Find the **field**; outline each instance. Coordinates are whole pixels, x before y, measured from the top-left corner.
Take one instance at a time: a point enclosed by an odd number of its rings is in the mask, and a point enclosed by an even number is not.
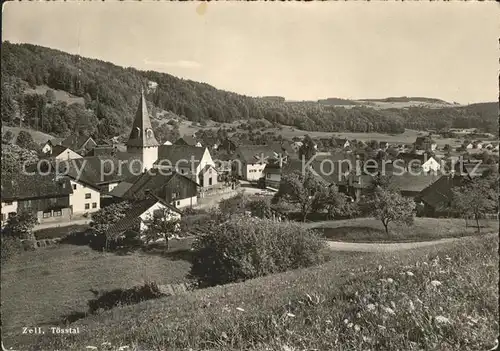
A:
[[[7,131],[11,131],[16,139],[18,137],[17,136],[21,130],[29,132],[33,138],[34,142],[40,144],[42,144],[46,142],[50,139],[54,138],[54,137],[48,134],[38,131],[32,129],[16,127],[2,126],[2,135]]]
[[[387,235],[381,221],[370,218],[362,218],[351,220],[341,220],[313,223],[308,224],[309,227],[313,227],[321,231],[327,240],[351,242],[361,242],[365,243],[376,242],[380,243],[387,242],[413,242],[439,240],[440,239],[476,235],[476,228],[467,227],[464,219],[447,219],[423,218],[417,217],[413,227],[402,226],[395,224],[389,224],[389,235]],[[490,233],[498,230],[498,221],[494,220],[480,220],[481,230],[484,233]]]
[[[492,348],[498,335],[498,236],[490,235],[480,238],[465,238],[453,243],[387,254],[336,253],[328,263],[318,267],[288,272],[245,282],[201,290],[183,295],[148,301],[132,306],[123,307],[78,321],[71,326],[80,328],[80,335],[25,337],[24,343],[33,342],[32,349],[81,350],[90,345],[100,350],[129,346],[129,350],[281,350],[423,350],[486,350]]]
[[[45,95],[48,90],[54,90],[55,100],[58,101],[66,102],[68,105],[74,103],[79,103],[83,105],[84,105],[84,99],[81,97],[74,96],[62,90],[51,89],[51,88],[45,85],[40,85],[42,86],[38,86],[34,89],[27,89],[25,90],[25,94],[38,94]]]
[[[18,335],[22,326],[63,326],[63,318],[87,311],[87,301],[94,296],[88,289],[101,290],[108,290],[116,288],[129,288],[147,281],[155,281],[159,284],[172,284],[184,282],[190,266],[189,262],[175,258],[143,253],[135,253],[128,255],[119,255],[94,251],[86,246],[61,245],[24,253],[2,267],[1,283],[2,295],[2,331],[4,338],[10,334]]]
[[[279,128],[269,128],[262,130],[262,133],[271,132],[277,135],[281,135],[285,138],[290,140],[294,137],[302,137],[307,134],[313,138],[328,137],[335,136],[339,138],[346,138],[350,140],[355,139],[365,141],[375,140],[388,142],[394,144],[413,144],[418,136],[428,135],[425,132],[407,129],[401,134],[366,133],[334,132],[306,131],[298,129],[294,127],[286,126]],[[184,120],[180,122],[179,130],[181,135],[191,135],[201,129],[235,128],[240,132],[243,131],[237,128],[239,124],[246,121],[237,121],[230,123],[221,123],[216,125],[213,121],[208,121],[207,126],[203,127],[193,127],[192,122]],[[458,138],[443,138],[438,135],[432,135],[433,138],[440,148],[449,143],[452,147],[459,147],[463,141],[457,142]]]

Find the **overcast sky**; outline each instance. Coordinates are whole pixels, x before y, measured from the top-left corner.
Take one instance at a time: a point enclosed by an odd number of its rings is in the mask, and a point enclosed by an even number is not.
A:
[[[32,43],[140,69],[166,72],[176,76],[208,83],[218,88],[253,96],[278,95],[292,100],[315,99],[330,97],[355,98],[375,98],[393,96],[427,96],[463,103],[498,100],[499,5],[494,2],[353,2],[270,3],[266,2],[211,3],[139,2],[130,3],[92,2],[10,2],[3,5],[3,40]]]

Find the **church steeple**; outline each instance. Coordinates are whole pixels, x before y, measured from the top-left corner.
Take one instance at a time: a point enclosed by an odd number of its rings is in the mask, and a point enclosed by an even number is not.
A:
[[[139,148],[144,147],[154,147],[159,145],[159,144],[154,135],[147,107],[146,101],[144,95],[144,90],[141,86],[141,96],[130,135],[126,145],[129,147]]]

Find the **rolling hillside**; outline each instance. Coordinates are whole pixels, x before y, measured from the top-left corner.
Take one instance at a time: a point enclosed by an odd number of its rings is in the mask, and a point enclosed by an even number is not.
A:
[[[167,111],[186,120],[197,122],[210,120],[221,123],[230,123],[237,120],[265,119],[277,126],[284,125],[307,131],[366,133],[371,132],[398,134],[404,132],[405,128],[420,130],[431,128],[455,127],[459,128],[478,127],[494,133],[498,131],[498,109],[496,103],[466,106],[434,106],[441,100],[425,98],[390,98],[386,101],[370,100],[356,101],[354,106],[345,105],[351,101],[342,99],[328,99],[322,102],[286,102],[279,96],[256,98],[220,90],[207,84],[178,78],[168,74],[120,67],[108,62],[71,55],[60,51],[28,44],[14,44],[2,42],[2,123],[16,126],[16,118],[23,116],[27,126],[56,135],[66,135],[70,133],[89,134],[103,138],[127,133],[138,101],[141,85],[153,87],[147,93],[151,113],[155,116],[160,112]],[[56,101],[50,102],[42,91],[49,89],[56,91]],[[407,105],[416,99],[427,106]]]

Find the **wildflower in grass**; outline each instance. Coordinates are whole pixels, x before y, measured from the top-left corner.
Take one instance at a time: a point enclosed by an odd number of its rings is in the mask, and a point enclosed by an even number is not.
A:
[[[353,324],[352,322],[348,324],[347,323],[347,328],[352,328]]]
[[[245,311],[243,308],[239,307],[237,307],[236,310],[243,312]]]
[[[449,324],[452,322],[449,319],[443,316],[439,315],[440,316],[437,316],[433,319],[439,324]]]
[[[423,303],[417,296],[416,300],[419,304],[423,304]]]
[[[422,264],[427,266],[428,264],[428,263],[424,261],[423,263],[422,261]]]
[[[393,283],[395,281],[391,278],[387,278],[387,282],[389,283]]]
[[[348,324],[349,322],[349,320],[348,319],[344,319],[343,323],[344,321],[344,324]]]
[[[105,346],[111,346],[111,343],[109,342],[104,342],[100,345]]]
[[[287,313],[288,318],[289,317],[293,317],[291,318],[295,317],[295,315],[291,313]]]
[[[442,284],[440,281],[434,280],[430,282],[431,285],[435,287],[441,286]]]
[[[374,310],[376,306],[375,305],[370,303],[371,304],[369,304],[366,306],[369,311],[370,311]]]
[[[394,310],[388,307],[384,307],[383,309],[385,313],[386,312],[388,314],[395,315],[395,314]]]
[[[98,348],[94,346],[86,346],[86,349],[91,350],[97,350]]]
[[[130,348],[128,345],[123,345],[125,346],[120,346],[118,349],[118,351],[121,351],[126,350]]]
[[[392,308],[395,309],[396,309],[396,305],[395,305],[394,301],[391,301],[390,303]]]
[[[416,310],[415,309],[415,307],[412,301],[410,299],[409,303],[409,307],[410,311]]]
[[[372,338],[364,336],[362,337],[363,341],[368,343],[372,341]],[[379,327],[381,327],[380,325]]]
[[[356,324],[355,326],[354,324],[354,330],[357,332],[361,331],[360,330],[360,326]]]
[[[357,314],[356,312],[356,317],[359,318],[361,318],[361,314],[358,312]]]
[[[407,271],[406,274],[406,275],[410,276],[414,276],[414,275],[411,271]]]
[[[379,271],[383,268],[382,267],[380,264],[378,267],[378,271]]]

